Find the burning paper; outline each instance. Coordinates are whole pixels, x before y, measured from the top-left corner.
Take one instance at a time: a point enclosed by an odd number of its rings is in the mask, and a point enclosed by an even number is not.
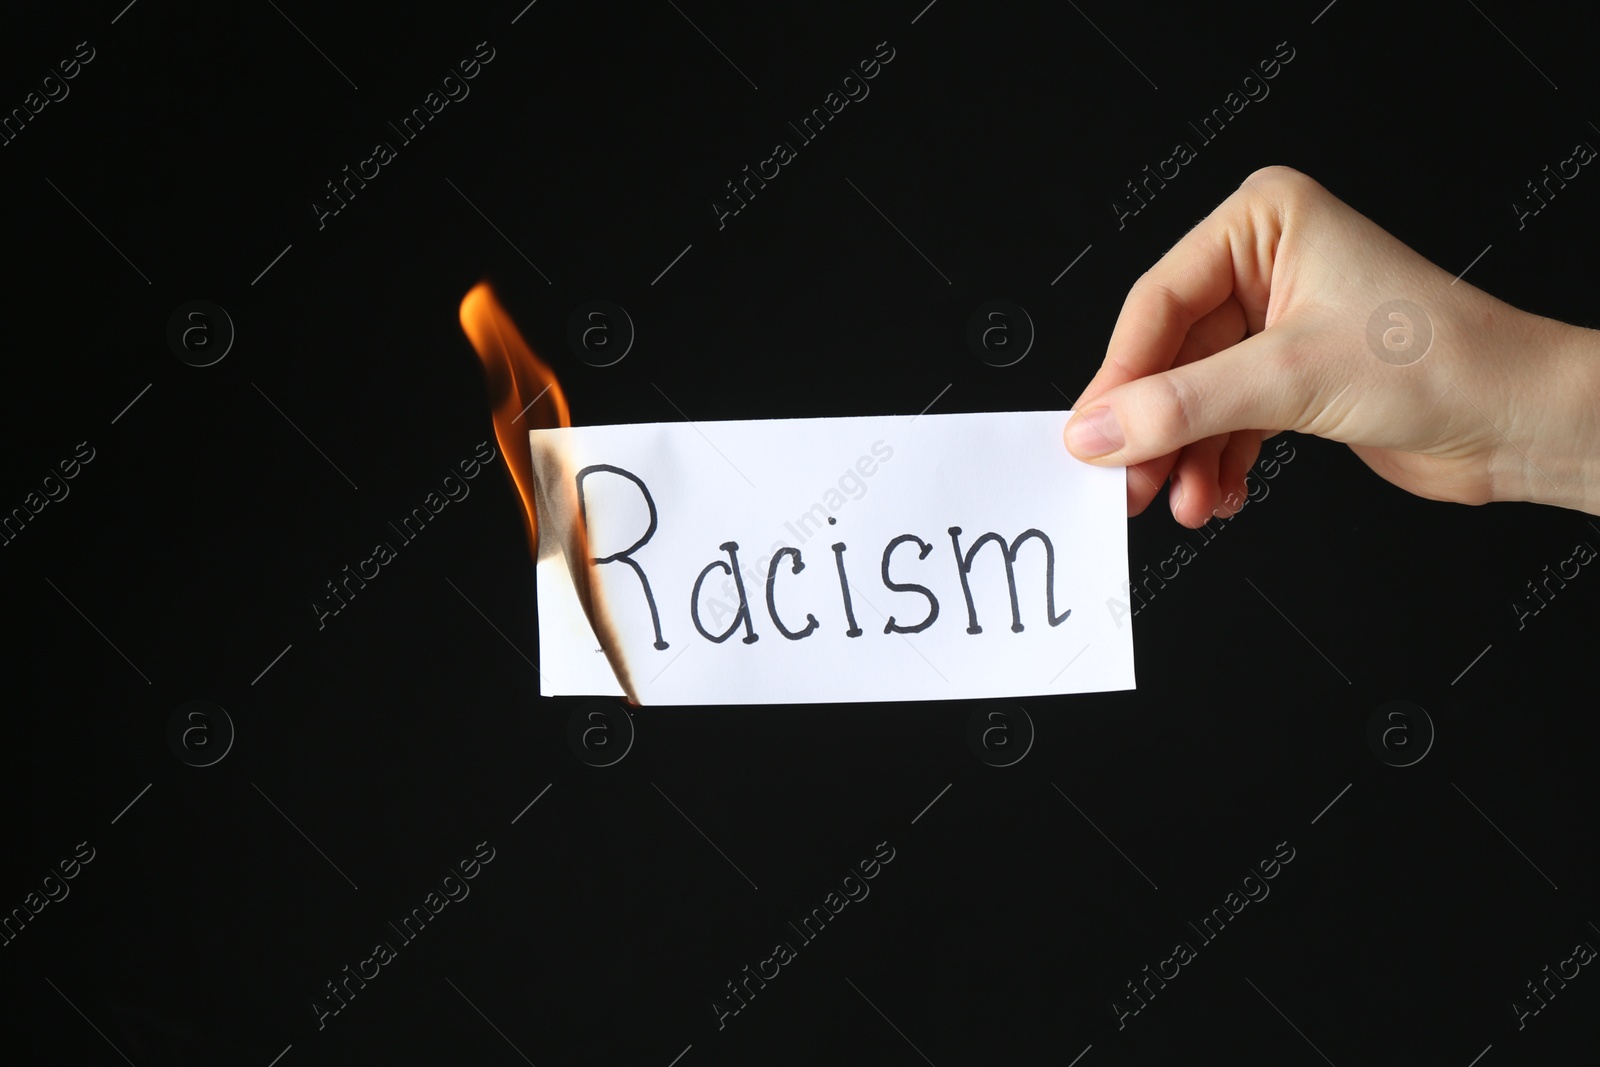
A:
[[[1127,590],[1125,472],[1077,462],[1062,446],[1065,411],[544,428],[529,431],[537,524],[537,598],[543,695],[622,695],[644,705],[793,703],[983,698],[1133,689],[1132,633],[1113,610]]]
[[[460,322],[484,366],[495,431],[521,501],[536,572],[541,694],[619,695],[645,705],[794,703],[981,698],[1131,689],[1135,686],[1131,626],[1123,624],[1128,586],[1124,471],[1079,463],[1062,446],[1067,411],[571,427],[567,400],[551,368],[535,355],[487,284],[478,284],[461,301]]]

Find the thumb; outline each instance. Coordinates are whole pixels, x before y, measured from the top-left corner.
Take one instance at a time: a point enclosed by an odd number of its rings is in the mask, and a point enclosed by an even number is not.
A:
[[[1315,388],[1292,334],[1279,325],[1204,359],[1124,383],[1096,396],[1090,406],[1074,412],[1064,428],[1065,445],[1076,458],[1101,465],[1134,465],[1174,453],[1185,446],[1212,436],[1247,429],[1271,432],[1296,428],[1315,395]]]

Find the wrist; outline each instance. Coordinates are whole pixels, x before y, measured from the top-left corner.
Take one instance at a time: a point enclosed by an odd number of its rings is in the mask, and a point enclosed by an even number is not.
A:
[[[1600,332],[1538,316],[1530,316],[1526,361],[1537,368],[1537,387],[1530,391],[1542,399],[1543,415],[1537,419],[1533,444],[1527,449],[1518,491],[1510,499],[1560,506],[1600,516]]]

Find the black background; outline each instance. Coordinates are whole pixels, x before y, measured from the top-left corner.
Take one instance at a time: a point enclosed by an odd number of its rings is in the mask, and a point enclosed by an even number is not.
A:
[[[16,507],[81,440],[96,451],[70,488],[0,551],[8,646],[2,909],[10,911],[82,840],[96,858],[0,952],[5,1046],[24,1056],[88,1063],[673,1063],[1155,1063],[1186,1059],[1286,1063],[1593,1063],[1600,980],[1586,969],[1520,1032],[1509,1002],[1583,940],[1598,943],[1591,780],[1595,582],[1587,570],[1520,631],[1510,601],[1599,530],[1576,511],[1427,503],[1382,482],[1340,446],[1291,434],[1295,460],[1137,616],[1138,691],[1026,700],[1037,737],[1024,760],[995,769],[967,746],[971,702],[637,709],[634,748],[614,767],[588,767],[566,742],[574,701],[539,698],[532,566],[502,460],[321,631],[309,603],[492,432],[479,365],[456,320],[461,295],[485,276],[565,386],[576,424],[905,413],[1065,408],[1092,375],[1129,284],[1257,166],[1294,165],[1449,271],[1530,311],[1592,325],[1600,178],[1584,173],[1520,232],[1510,204],[1527,180],[1597,137],[1592,33],[1566,13],[1522,4],[1240,4],[1173,11],[1148,5],[808,4],[420,4],[325,13],[313,5],[112,2],[7,12],[0,107],[11,109],[84,39],[96,57],[0,154],[6,240],[2,508]],[[884,40],[896,58],[796,161],[720,231],[709,201]],[[856,902],[720,1031],[710,1003],[882,840],[896,855]],[[484,39],[496,56],[423,134],[320,231],[309,204]],[[1109,202],[1285,40],[1296,58],[1146,209],[1120,229]],[[308,1005],[483,840],[495,860],[324,1029]],[[1112,1003],[1282,841],[1296,851],[1270,888],[1120,1031]],[[967,315],[997,296],[1027,307],[1039,336],[1026,360],[996,369],[966,348]],[[621,364],[597,369],[567,350],[567,315],[593,297],[627,307],[639,339]],[[189,367],[166,344],[172,310],[197,297],[226,307],[238,337],[220,364]],[[167,745],[168,716],[195,697],[226,707],[238,737],[215,766],[187,767]],[[1366,741],[1372,711],[1394,698],[1427,708],[1438,737],[1414,767],[1383,764]],[[1129,525],[1132,569],[1165,559],[1181,536],[1162,499]]]

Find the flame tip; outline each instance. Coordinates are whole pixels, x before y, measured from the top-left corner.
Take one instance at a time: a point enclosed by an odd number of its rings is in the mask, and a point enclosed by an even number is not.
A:
[[[567,400],[553,370],[535,354],[501,304],[491,284],[485,279],[472,286],[462,298],[458,311],[461,327],[476,351],[484,369],[495,433],[522,501],[531,550],[537,557],[537,517],[531,456],[526,435],[528,429],[571,426]]]

